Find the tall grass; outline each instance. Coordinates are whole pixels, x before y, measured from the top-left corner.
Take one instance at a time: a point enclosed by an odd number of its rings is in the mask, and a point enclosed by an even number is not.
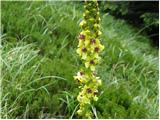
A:
[[[82,2],[6,2],[2,1],[2,31],[3,35],[2,40],[2,60],[3,64],[2,69],[2,97],[1,101],[2,105],[1,110],[2,118],[79,118],[75,112],[78,105],[76,98],[78,91],[77,85],[72,76],[76,73],[81,62],[75,52],[77,44],[77,36],[79,32],[79,28],[78,25],[82,18]],[[92,105],[92,109],[96,118],[158,118],[158,51],[150,45],[148,38],[139,34],[139,30],[137,30],[123,21],[124,20],[117,20],[112,16],[102,14],[102,28],[103,34],[102,41],[106,48],[102,54],[103,58],[101,63],[98,67],[99,74],[103,80],[103,84],[98,102]]]

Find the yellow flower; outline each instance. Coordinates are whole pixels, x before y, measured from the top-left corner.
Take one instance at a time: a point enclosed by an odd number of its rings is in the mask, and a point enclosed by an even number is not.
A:
[[[90,71],[95,71],[95,66],[98,62],[98,61],[91,58],[90,58],[86,60],[85,65],[86,68],[90,68],[92,70]]]
[[[91,51],[92,53],[98,53],[101,52],[104,49],[104,46],[102,45],[101,44],[100,41],[97,39],[96,40],[95,39],[91,39],[91,44],[92,44],[90,47],[91,47]],[[95,41],[94,41],[95,40]]]
[[[83,47],[84,45],[84,41],[80,40],[78,46],[79,47]]]
[[[82,53],[81,48],[79,48],[75,51],[81,56],[82,56]]]
[[[89,105],[92,100],[97,101],[98,99],[97,95],[98,93],[98,88],[102,83],[101,84],[101,79],[98,77],[96,77],[95,70],[96,70],[96,66],[99,62],[101,58],[99,55],[99,54],[104,48],[104,47],[100,42],[99,37],[102,33],[100,30],[100,26],[99,21],[100,23],[99,11],[98,4],[97,0],[92,0],[90,1],[86,0],[85,3],[85,13],[83,14],[84,20],[83,19],[80,23],[80,27],[82,28],[82,31],[79,36],[79,40],[78,47],[76,51],[83,61],[85,66],[85,68],[79,72],[78,71],[77,76],[74,76],[74,79],[81,83],[79,87],[81,90],[81,91],[77,97],[77,99],[79,102],[80,104],[78,112],[77,110],[78,115],[89,118],[92,118],[93,116],[92,111],[91,113]]]
[[[94,52],[97,53],[101,52],[104,48],[104,46],[100,44],[98,46],[94,47]]]
[[[81,47],[76,50],[76,51],[82,58],[83,59],[85,60],[86,59],[88,55],[87,52],[87,48],[83,47],[82,49]]]
[[[86,39],[84,43],[86,47],[87,46],[91,43],[90,42],[89,39]]]
[[[83,32],[81,32],[79,36],[79,39],[83,39],[84,41],[85,37],[85,33]]]
[[[78,72],[76,77],[75,75],[74,78],[74,79],[78,81],[79,83],[83,83],[86,82],[87,79],[84,77],[86,77],[83,72]]]
[[[90,101],[87,97],[87,96],[82,93],[83,94],[80,93],[77,98],[77,100],[83,104],[90,104]]]
[[[100,58],[98,53],[94,53],[93,56],[96,60],[97,58],[97,61],[100,61]]]
[[[83,32],[87,35],[90,35],[91,31],[90,33],[90,30],[86,30]]]
[[[90,42],[92,46],[93,47],[100,44],[100,40],[98,39],[92,38],[91,37]]]
[[[87,23],[85,20],[82,20],[80,23],[80,27],[85,27]]]
[[[100,44],[99,47],[101,52],[104,48],[104,46]]]
[[[85,60],[87,59],[87,54],[84,53],[82,56],[82,59]]]

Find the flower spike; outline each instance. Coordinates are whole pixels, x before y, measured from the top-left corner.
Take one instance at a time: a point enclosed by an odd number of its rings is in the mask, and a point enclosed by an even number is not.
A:
[[[104,47],[100,42],[100,36],[102,33],[100,30],[100,21],[98,4],[97,0],[85,0],[85,6],[84,4],[85,11],[83,15],[84,19],[80,22],[80,26],[82,30],[82,31],[79,35],[78,39],[79,39],[78,47],[76,51],[79,56],[81,57],[83,63],[83,69],[80,70],[74,78],[79,84],[81,90],[78,96],[77,97],[78,102],[79,100],[80,105],[78,111],[77,110],[78,115],[83,117],[84,118],[92,118],[93,116],[93,112],[92,114],[90,105],[93,101],[97,101],[98,99],[98,87],[102,85],[101,80],[99,77],[96,77],[96,66],[99,62],[101,57],[99,56],[100,52],[104,49]]]

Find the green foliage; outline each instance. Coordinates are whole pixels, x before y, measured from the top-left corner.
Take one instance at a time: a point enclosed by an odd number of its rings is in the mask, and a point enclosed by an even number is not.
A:
[[[109,13],[110,11],[112,15],[113,14],[115,13],[116,15],[121,14],[122,15],[126,15],[128,13],[129,7],[128,9],[129,2],[120,1],[120,2],[109,1],[105,2],[107,1],[102,1],[101,4],[102,10],[107,11],[108,9]]]
[[[82,14],[82,5],[77,2],[13,2],[8,2],[2,1],[2,38],[2,60],[3,64],[2,71],[2,101],[1,114],[2,118],[79,118],[75,112],[77,109],[78,103],[76,99],[78,92],[78,86],[74,81],[72,76],[76,73],[81,63],[76,54],[76,47],[78,43],[76,38],[79,32],[78,24],[80,21]],[[106,48],[102,54],[102,61],[98,68],[99,74],[102,79],[103,86],[101,90],[103,93],[97,104],[93,105],[96,108],[94,109],[95,118],[108,118],[158,118],[158,51],[150,46],[148,38],[139,34],[139,32],[122,20],[117,20],[113,17],[109,15],[102,15],[102,25],[103,41],[102,41]]]
[[[141,15],[141,18],[143,18],[144,23],[147,25],[159,26],[159,23],[158,14],[154,13],[143,13],[145,14]]]
[[[140,1],[142,2],[136,1],[101,1],[100,4],[102,9],[100,10],[104,13],[115,16],[116,18],[120,18],[123,19],[129,23],[133,25],[138,27],[139,28],[141,33],[146,34],[151,38],[150,40],[155,47],[158,47],[159,45],[158,41],[159,37],[159,2],[157,1]]]
[[[96,110],[97,110],[98,118],[105,118],[110,119],[108,118],[119,119],[128,119],[135,118],[133,119],[140,118],[145,118],[147,114],[147,110],[146,110],[144,105],[136,103],[133,99],[131,95],[128,92],[124,86],[120,85],[121,86],[112,85],[110,86],[104,89],[104,90],[100,98],[95,106]]]

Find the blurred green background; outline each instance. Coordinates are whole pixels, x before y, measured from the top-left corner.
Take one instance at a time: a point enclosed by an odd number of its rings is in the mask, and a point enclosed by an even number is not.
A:
[[[1,109],[1,118],[79,118],[76,113],[78,103],[76,97],[79,91],[78,86],[73,79],[73,77],[79,69],[81,63],[80,59],[76,53],[76,48],[78,43],[77,36],[81,30],[78,25],[82,19],[83,10],[83,2],[60,1],[55,2],[49,1],[41,2],[31,1],[29,2],[1,1],[1,24],[2,56],[3,65],[2,70],[2,86]],[[158,36],[157,26],[159,26],[158,20],[156,12],[149,12],[144,9],[138,17],[136,17],[130,13],[131,9],[130,5],[136,4],[133,2],[103,2],[99,2],[101,13],[102,42],[105,46],[105,50],[101,55],[103,59],[100,65],[97,66],[98,74],[101,77],[103,84],[100,89],[101,93],[98,101],[92,105],[95,118],[113,118],[111,119],[117,118],[121,119],[130,118],[146,118],[151,119],[158,118],[158,55],[157,42],[153,46],[154,41],[158,41],[158,39],[149,37],[153,34],[149,31],[156,31]],[[141,22],[134,23],[135,19],[140,19]],[[142,8],[149,7],[149,5],[143,5]],[[157,1],[153,3],[157,5]],[[134,10],[137,12],[138,8]]]

